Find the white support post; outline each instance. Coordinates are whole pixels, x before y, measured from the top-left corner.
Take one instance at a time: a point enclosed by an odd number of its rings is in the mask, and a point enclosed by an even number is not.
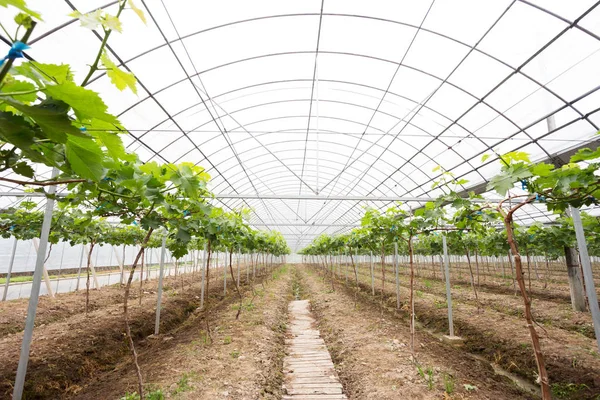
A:
[[[166,248],[166,240],[167,236],[166,233],[163,237],[161,250],[159,278],[157,296],[157,300],[156,315],[154,335],[158,335],[159,333],[160,322],[161,306],[163,286],[164,267]]]
[[[394,260],[393,260],[395,272],[396,284],[397,309],[400,309],[400,289],[399,270],[397,257],[398,255],[398,246],[396,242],[394,244]]]
[[[237,284],[238,288],[240,284],[240,264],[241,250],[242,249],[238,248],[237,261]]]
[[[449,260],[447,246],[446,236],[442,234],[443,244],[443,249],[445,272],[445,281],[447,302],[448,310],[449,332],[449,337],[454,337],[453,317],[452,310],[452,303],[450,283],[449,268]]]
[[[600,352],[600,313],[593,275],[582,223],[580,215],[579,209],[574,207],[570,207],[571,211],[576,235],[584,278],[586,293],[587,293],[590,310],[592,317],[595,333],[598,349]]]
[[[43,271],[42,271],[45,284],[48,294],[51,298],[54,298],[54,294],[51,285],[48,272],[45,265],[45,262],[43,264]],[[39,254],[40,244],[37,238],[33,238],[33,243],[37,254]],[[44,253],[42,256],[44,260],[45,261],[46,254],[44,249]]]
[[[372,295],[375,296],[375,291],[374,274],[373,255],[373,254],[374,253],[370,252],[370,263],[371,277]]]
[[[82,246],[80,255],[79,268],[78,267],[77,281],[75,291],[77,291],[79,290],[80,282],[81,271],[83,263],[83,260],[85,245],[82,244],[81,246]]]
[[[5,285],[3,294],[2,299],[2,301],[6,301],[8,291],[10,283],[11,274],[14,263],[16,252],[18,240],[15,236],[12,251],[7,273]]]
[[[224,271],[223,275],[224,283],[224,296],[226,296],[227,282],[227,250],[225,250],[224,254],[225,258]]]
[[[202,310],[204,303],[205,285],[206,267],[207,249],[207,245],[205,242],[204,247],[202,259],[201,280],[201,300],[200,307]]]
[[[44,264],[52,218],[54,203],[53,197],[47,197],[45,211],[41,230],[39,250],[37,251],[36,262],[33,278],[31,292],[26,319],[19,361],[15,381],[13,393],[13,400],[21,400],[23,392],[29,357],[31,343],[38,303],[42,277],[44,269]],[[48,195],[53,195],[56,191],[56,186],[53,185],[48,188]],[[51,179],[55,179],[58,175],[58,169],[53,167]]]
[[[111,247],[117,260],[120,269],[120,273],[122,277],[123,276],[124,270],[124,260],[121,260],[121,259],[118,254],[117,250],[114,245],[113,247],[111,244]],[[122,280],[120,280],[121,285],[122,284]]]

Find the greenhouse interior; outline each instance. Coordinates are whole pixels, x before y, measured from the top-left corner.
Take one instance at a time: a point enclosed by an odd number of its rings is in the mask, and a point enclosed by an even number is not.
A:
[[[103,399],[126,400],[196,399],[369,400],[404,399],[600,399],[600,1],[584,0],[278,0],[0,0],[0,399]]]

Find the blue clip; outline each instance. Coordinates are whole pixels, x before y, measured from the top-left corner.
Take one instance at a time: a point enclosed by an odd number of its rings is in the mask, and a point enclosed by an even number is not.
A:
[[[538,194],[537,193],[535,198],[536,200],[541,202],[545,202],[546,200],[544,196],[541,196]]]
[[[190,215],[190,211],[188,210],[184,210],[183,215],[185,216],[183,217]]]
[[[134,221],[131,223],[135,226],[137,226],[138,225],[136,221]]]
[[[84,126],[83,126],[78,129],[82,132],[87,132],[87,128]]]
[[[15,227],[15,225],[11,225],[9,229],[10,231],[14,231]]]
[[[527,190],[527,182],[528,181],[524,180],[519,181],[521,182],[522,190]]]
[[[0,61],[0,66],[2,66],[6,60],[12,59],[13,60],[17,58],[24,58],[23,51],[30,48],[28,45],[20,41],[15,41],[12,46],[7,55],[1,60]]]

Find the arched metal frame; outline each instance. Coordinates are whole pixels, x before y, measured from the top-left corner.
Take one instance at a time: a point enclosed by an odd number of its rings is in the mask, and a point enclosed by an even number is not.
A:
[[[500,118],[514,128],[513,132],[496,139],[492,146],[505,145],[511,150],[538,148],[542,157],[549,159],[553,156],[541,143],[580,121],[597,131],[598,127],[593,118],[600,108],[582,112],[576,104],[598,93],[600,86],[592,87],[585,93],[573,99],[564,98],[522,69],[573,28],[600,42],[600,36],[578,24],[596,9],[600,2],[594,3],[573,21],[527,0],[512,1],[473,45],[423,26],[429,12],[436,5],[433,0],[419,25],[374,16],[324,12],[325,0],[321,1],[320,12],[267,15],[233,21],[209,27],[181,36],[164,2],[160,1],[178,38],[169,40],[154,15],[156,11],[144,3],[145,11],[165,42],[124,60],[112,47],[107,48],[122,67],[134,73],[129,64],[164,48],[169,49],[186,76],[152,92],[139,78],[137,83],[145,96],[122,110],[120,117],[151,101],[167,116],[149,129],[141,130],[134,126],[127,126],[132,140],[128,147],[135,151],[144,148],[153,158],[166,162],[175,162],[196,154],[201,155],[195,162],[206,167],[215,178],[214,190],[218,192],[269,194],[314,191],[315,174],[305,168],[315,159],[308,154],[310,136],[316,133],[310,122],[314,118],[313,103],[333,104],[344,108],[344,116],[321,114],[317,118],[339,123],[340,129],[318,129],[319,134],[331,133],[331,138],[348,137],[349,143],[323,139],[319,142],[348,153],[340,154],[328,149],[320,150],[329,165],[322,165],[318,173],[327,183],[316,188],[316,192],[327,189],[328,195],[368,195],[427,196],[440,192],[427,187],[440,176],[423,169],[448,150],[452,155],[452,163],[446,169],[459,172],[456,177],[475,176],[475,183],[486,182],[494,156],[484,163],[475,161],[483,154],[495,150],[477,132]],[[317,42],[314,50],[267,53],[236,59],[198,71],[186,46],[186,40],[225,28],[285,18],[319,18]],[[228,208],[243,206],[255,209],[251,220],[265,226],[287,220],[294,229],[283,232],[301,241],[306,241],[322,232],[340,232],[360,218],[359,202],[328,201],[321,204],[284,200],[231,200],[219,200]],[[383,24],[392,24],[414,29],[414,36],[399,62],[362,53],[319,49],[323,17],[366,20]],[[516,67],[477,47],[517,3],[554,18],[566,26]],[[257,60],[273,60],[298,55],[314,57],[312,79],[294,78],[253,83],[210,95],[202,82],[208,73]],[[514,76],[520,76],[538,88],[519,102],[541,90],[562,105],[541,116],[523,126],[486,100]],[[396,70],[386,87],[377,87],[360,82],[318,78],[317,61],[320,54],[346,57],[351,61],[359,58],[393,66]],[[446,76],[439,76],[407,64],[404,60],[420,30],[463,47],[468,51]],[[449,80],[472,53],[477,53],[509,70],[509,74],[483,95],[478,96]],[[416,99],[391,90],[394,79],[402,67],[434,80],[436,89],[424,99]],[[457,117],[451,117],[428,103],[445,84],[472,99],[472,104]],[[380,98],[376,107],[350,100],[322,97],[315,99],[315,84],[336,85],[364,96],[377,93]],[[170,114],[157,96],[187,81],[191,84],[197,99],[186,98],[180,111]],[[306,114],[271,114],[266,118],[244,119],[243,115],[277,106],[308,103]],[[496,115],[484,125],[470,131],[461,121],[481,104]],[[548,118],[568,110],[575,116],[543,134],[534,136],[528,131]],[[272,90],[288,91],[290,82],[310,89],[310,96],[289,96],[271,101],[260,100],[260,95]],[[160,132],[165,124],[172,125],[179,136],[164,146],[155,145],[148,133]],[[403,101],[415,106],[403,115],[379,109],[383,102]],[[536,205],[522,211],[519,218],[526,220],[551,218],[543,208]],[[184,129],[178,121],[189,113],[204,114],[193,129]],[[76,21],[70,20],[33,39],[32,44],[52,40],[52,35]],[[464,155],[455,147],[468,141],[476,142],[485,149]],[[403,135],[407,126],[422,133],[426,144],[413,145],[409,135]],[[415,118],[428,118],[422,110],[436,117],[428,122],[441,126],[441,132],[431,132]],[[396,121],[392,128],[375,126],[374,120],[379,114]],[[183,65],[181,55],[172,47],[181,45],[195,73],[190,74]],[[177,146],[190,146],[189,150],[172,160],[164,156]],[[217,134],[202,140],[192,139],[189,134],[206,131],[212,127]],[[354,118],[352,109],[360,109],[372,115],[367,121]],[[296,133],[299,138],[285,141],[273,140],[273,135]],[[586,136],[569,141],[565,138],[566,147],[579,146]],[[279,129],[260,129],[275,121],[285,124]],[[228,103],[242,98],[245,104],[227,110]],[[358,126],[357,132],[351,134],[341,128],[347,124]],[[105,72],[98,72],[90,83],[106,80]],[[306,229],[298,229],[292,224],[296,219],[308,224]],[[437,153],[430,152],[435,142],[445,149]],[[412,149],[408,156],[401,154],[399,145]],[[117,2],[113,0],[102,8],[114,8]],[[77,9],[71,0],[64,0],[71,9]],[[373,205],[379,209],[388,205],[383,203]],[[454,127],[465,134],[454,135]],[[305,120],[305,126],[298,125],[297,120]],[[303,157],[293,156],[300,150]],[[414,171],[419,171],[419,177],[413,177]],[[290,242],[295,251],[299,245]]]

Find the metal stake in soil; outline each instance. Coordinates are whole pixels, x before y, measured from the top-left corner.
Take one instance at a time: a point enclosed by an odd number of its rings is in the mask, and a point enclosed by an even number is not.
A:
[[[52,218],[54,203],[53,197],[48,197],[46,201],[46,206],[42,225],[39,248],[37,252],[36,261],[31,290],[21,350],[16,376],[13,394],[13,400],[19,400],[22,398],[26,374],[35,319],[38,303],[45,258]],[[51,179],[55,179],[58,175],[58,169],[53,167]],[[56,191],[56,186],[49,186],[48,194],[53,195]]]
[[[162,294],[163,288],[164,266],[166,248],[166,233],[163,237],[161,251],[160,266],[158,287],[157,294],[157,302],[156,315],[154,335],[158,335],[159,333],[160,320],[161,308]]]
[[[447,245],[446,236],[444,235],[442,236],[443,242],[443,249],[445,269],[445,274],[446,278],[445,281],[448,311],[449,331],[449,335],[453,337],[454,335],[453,319],[452,310],[452,302],[450,284],[449,265],[449,261]]]
[[[592,317],[598,348],[600,352],[600,313],[590,261],[582,223],[579,210],[578,208],[570,207],[572,215],[577,241],[581,260],[585,284],[585,288],[587,293],[590,310]]]
[[[201,300],[200,307],[202,310],[204,303],[205,284],[206,268],[207,245],[207,244],[205,242],[204,247],[202,259],[201,280]]]
[[[396,289],[397,305],[397,309],[400,309],[400,284],[399,277],[398,256],[398,247],[397,243],[394,243],[394,264],[396,279]]]
[[[13,268],[16,251],[18,241],[19,240],[15,237],[11,254],[11,256],[7,273],[5,285],[3,294],[2,301],[6,301],[7,295],[7,294],[9,287],[12,269]]]

